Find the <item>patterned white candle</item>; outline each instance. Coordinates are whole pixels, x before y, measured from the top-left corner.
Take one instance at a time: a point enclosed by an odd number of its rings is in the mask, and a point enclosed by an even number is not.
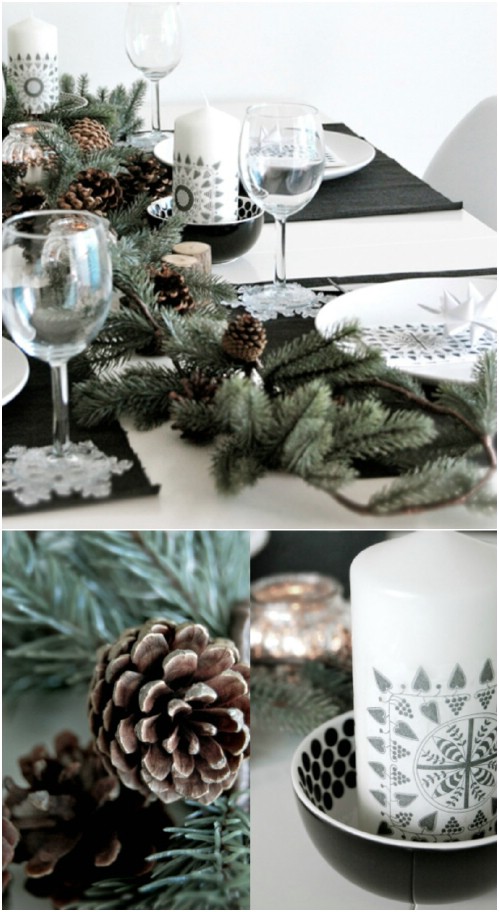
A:
[[[38,114],[45,112],[57,103],[59,95],[58,78],[58,40],[56,27],[37,18],[30,17],[8,28],[8,52],[10,76],[22,105],[27,113]]]
[[[496,547],[459,532],[416,532],[369,547],[355,558],[351,567],[352,641],[358,796],[361,829],[399,839],[434,841],[467,840],[492,834],[496,812]]]
[[[237,119],[206,104],[206,106],[179,117],[175,120],[174,141],[173,194],[175,211],[184,215],[190,224],[230,222],[237,220],[239,179],[238,172],[238,151],[240,124]]]

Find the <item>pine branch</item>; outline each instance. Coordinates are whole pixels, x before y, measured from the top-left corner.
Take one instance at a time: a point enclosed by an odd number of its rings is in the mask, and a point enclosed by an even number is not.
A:
[[[300,667],[283,666],[280,670],[256,665],[252,670],[252,715],[259,725],[268,730],[289,732],[304,735],[312,729],[351,707],[352,703],[352,684],[350,675],[317,662],[307,663]]]
[[[354,322],[340,325],[328,339],[313,330],[285,344],[264,359],[262,377],[267,389],[292,389],[317,377],[331,384],[332,388],[344,386],[354,380],[365,382],[378,374],[383,368],[383,363],[380,353],[375,349],[369,349],[359,344],[360,336],[359,327]]]
[[[93,427],[124,416],[130,416],[139,430],[145,430],[158,426],[168,420],[170,413],[169,391],[179,391],[178,376],[174,370],[159,365],[147,364],[131,368],[120,374],[106,377],[105,383],[98,377],[73,385],[73,414],[78,423],[85,427]],[[106,362],[105,351],[101,357]]]
[[[150,883],[140,888],[138,893],[153,901],[155,908],[170,909],[249,909],[249,883],[250,839],[249,818],[239,805],[239,795],[235,793],[228,797],[222,797],[205,809],[192,802],[185,803],[195,809],[187,816],[182,827],[172,827],[165,830],[170,836],[169,849],[152,857],[156,859]]]
[[[241,796],[235,792],[229,797],[222,797],[207,808],[201,807],[194,802],[186,802],[186,806],[192,809],[181,827],[172,827],[165,830],[170,836],[169,849],[155,856],[156,864],[145,883],[124,878],[98,882],[88,890],[83,901],[78,904],[79,909],[206,909],[249,909],[250,838],[249,818],[239,804]]]
[[[246,533],[202,532],[91,532],[39,533],[34,544],[27,533],[8,532],[3,537],[4,559],[4,685],[10,695],[32,688],[54,689],[88,681],[93,669],[96,649],[105,642],[113,642],[127,627],[142,623],[149,617],[164,616],[177,624],[189,620],[205,624],[214,636],[230,636],[232,605],[248,599],[248,542]]]
[[[155,324],[150,315],[132,310],[128,310],[118,313],[111,313],[103,329],[85,352],[86,361],[94,371],[98,372],[107,368],[112,364],[119,365],[130,359],[136,352],[147,348],[154,343],[157,331],[161,332]],[[91,414],[87,412],[90,426],[95,425],[98,421],[93,421]],[[109,377],[109,390],[114,389],[114,378]],[[122,407],[117,407],[115,411],[118,415],[123,411]],[[75,393],[78,397],[78,388]],[[106,394],[103,389],[103,398]]]
[[[423,465],[401,477],[370,499],[367,505],[357,503],[336,491],[333,496],[340,504],[357,513],[364,515],[386,515],[409,514],[463,504],[475,508],[479,505],[483,511],[490,512],[496,509],[496,493],[488,488],[494,474],[493,470],[486,471],[464,459],[441,458]]]

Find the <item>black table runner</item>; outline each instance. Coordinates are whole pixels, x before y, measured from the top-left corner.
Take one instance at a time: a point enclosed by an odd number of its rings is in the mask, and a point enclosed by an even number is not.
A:
[[[385,215],[462,209],[462,202],[453,202],[416,176],[404,168],[400,164],[380,150],[376,150],[376,156],[367,166],[347,176],[324,181],[314,199],[302,210],[290,217],[289,221],[300,221]],[[341,132],[353,136],[357,135],[345,123],[324,124],[325,131]],[[272,216],[265,215],[265,221],[272,221]]]
[[[3,492],[3,515],[12,515],[64,508],[157,494],[161,486],[150,483],[136,455],[130,447],[126,433],[118,422],[114,421],[90,430],[80,428],[72,421],[69,435],[74,443],[91,439],[98,448],[107,455],[130,460],[133,464],[132,468],[121,475],[112,476],[110,496],[103,498],[85,498],[77,494],[65,497],[54,495],[50,501],[45,501],[35,506],[25,507],[17,501],[10,492]],[[30,378],[21,393],[3,408],[3,456],[14,445],[33,447],[44,446],[52,442],[52,404],[49,366],[30,358]]]

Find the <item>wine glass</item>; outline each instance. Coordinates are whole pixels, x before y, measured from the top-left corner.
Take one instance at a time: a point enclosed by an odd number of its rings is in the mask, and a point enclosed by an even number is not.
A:
[[[179,4],[175,2],[159,3],[137,2],[127,4],[125,35],[126,52],[130,61],[152,84],[152,128],[150,132],[138,134],[132,139],[132,144],[151,149],[161,140],[159,81],[175,69],[180,61],[182,51],[180,21],[178,8]]]
[[[45,210],[17,215],[5,221],[3,228],[3,320],[14,341],[25,353],[49,363],[51,371],[53,410],[53,444],[46,447],[12,447],[3,466],[4,489],[13,491],[15,497],[23,503],[33,503],[50,498],[52,490],[63,495],[78,490],[86,496],[101,496],[108,491],[104,476],[119,469],[123,471],[132,464],[119,464],[114,457],[107,458],[90,442],[72,444],[69,437],[68,386],[68,360],[83,351],[103,326],[110,307],[112,295],[112,271],[108,227],[104,219],[87,212]]]
[[[307,205],[320,187],[324,168],[324,142],[322,126],[317,109],[309,105],[290,103],[257,104],[248,108],[242,127],[239,155],[240,176],[250,198],[275,219],[277,231],[277,244],[273,285],[254,286],[243,291],[242,302],[261,316],[277,313],[290,314],[296,310],[301,311],[316,300],[313,290],[286,281],[285,248],[286,219]]]

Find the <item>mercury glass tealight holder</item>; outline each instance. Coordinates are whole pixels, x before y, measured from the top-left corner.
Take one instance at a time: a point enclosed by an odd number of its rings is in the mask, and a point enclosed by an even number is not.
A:
[[[251,588],[251,661],[271,664],[284,663],[298,663],[319,658],[334,657],[342,664],[348,665],[351,657],[348,603],[344,602],[342,588],[336,579],[314,573],[289,573],[270,576],[254,582]]]
[[[13,178],[16,182],[41,187],[47,182],[50,165],[54,158],[54,153],[49,150],[43,148],[37,136],[38,132],[48,133],[53,127],[53,123],[40,121],[26,121],[10,125],[8,134],[2,142],[2,165],[5,176]]]

